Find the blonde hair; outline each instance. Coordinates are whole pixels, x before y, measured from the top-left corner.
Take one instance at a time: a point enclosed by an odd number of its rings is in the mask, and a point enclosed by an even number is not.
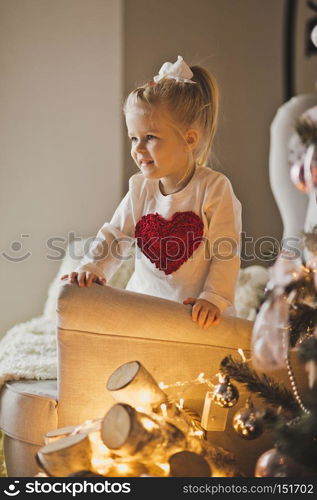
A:
[[[218,85],[213,75],[203,67],[199,66],[191,66],[190,68],[193,73],[192,81],[196,82],[195,84],[177,81],[171,78],[162,78],[158,83],[149,82],[133,90],[126,98],[123,109],[125,114],[130,106],[137,105],[141,103],[150,107],[162,105],[169,111],[172,118],[173,125],[179,130],[178,126],[181,125],[187,129],[194,126],[198,127],[201,135],[198,146],[194,152],[194,156],[195,160],[198,165],[203,165],[207,162],[212,146],[218,123],[219,105],[219,90]]]

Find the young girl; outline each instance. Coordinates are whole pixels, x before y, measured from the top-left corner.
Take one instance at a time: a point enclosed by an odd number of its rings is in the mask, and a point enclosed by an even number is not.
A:
[[[239,250],[239,240],[241,228],[241,207],[226,176],[205,166],[212,145],[217,123],[219,98],[217,85],[214,79],[204,68],[197,66],[189,67],[180,55],[174,65],[166,61],[152,81],[133,90],[125,101],[124,110],[128,134],[131,141],[131,155],[140,171],[129,179],[129,189],[116,210],[110,222],[104,224],[78,269],[70,274],[60,277],[80,286],[90,286],[94,282],[105,285],[130,251],[132,245],[136,240],[135,269],[126,287],[129,290],[176,301],[192,306],[192,318],[200,326],[206,328],[213,324],[219,323],[222,312],[234,314],[234,302],[235,288],[240,265]]]

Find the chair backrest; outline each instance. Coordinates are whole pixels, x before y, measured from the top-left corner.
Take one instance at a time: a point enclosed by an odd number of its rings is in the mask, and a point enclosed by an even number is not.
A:
[[[307,195],[297,189],[290,179],[289,156],[289,142],[295,131],[295,123],[297,118],[304,112],[310,108],[317,105],[317,93],[315,94],[299,95],[292,98],[278,109],[270,127],[270,141],[269,172],[271,188],[280,212],[283,224],[283,240],[290,238],[295,238],[300,239],[302,230],[311,230],[314,225],[317,224],[317,205],[314,193]],[[290,245],[300,248],[299,240],[296,242],[292,241]]]

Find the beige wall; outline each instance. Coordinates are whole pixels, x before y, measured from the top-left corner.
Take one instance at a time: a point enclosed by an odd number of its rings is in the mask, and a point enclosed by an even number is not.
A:
[[[282,229],[280,217],[270,189],[268,173],[269,127],[277,108],[283,101],[282,72],[283,0],[174,0],[170,1],[142,0],[125,0],[125,87],[126,93],[140,82],[146,81],[156,74],[164,61],[174,62],[180,53],[189,64],[202,64],[213,72],[219,81],[222,97],[220,126],[215,149],[219,162],[217,168],[229,177],[243,206],[243,226],[248,235],[255,238],[266,234],[280,238]],[[127,189],[127,178],[137,170],[129,158],[128,145],[126,140],[125,188]]]
[[[122,194],[121,96],[122,68],[122,0],[0,0],[0,59],[1,73],[0,86],[1,216],[1,292],[0,336],[12,325],[41,314],[50,282],[57,271],[60,262],[47,260],[47,255],[58,255],[45,247],[47,239],[55,235],[65,240],[60,245],[65,247],[68,231],[83,236],[94,234],[105,219],[110,217]],[[8,260],[2,252],[15,260],[31,252],[31,256],[19,263]]]
[[[0,334],[15,323],[27,320],[41,313],[49,284],[61,263],[47,259],[46,240],[54,235],[63,239],[62,246],[66,246],[68,233],[73,231],[77,236],[91,235],[109,218],[127,188],[129,178],[136,170],[129,155],[121,108],[123,96],[140,82],[150,79],[166,60],[175,61],[179,53],[191,64],[202,64],[215,73],[221,88],[221,119],[215,145],[218,162],[216,167],[228,175],[243,206],[243,226],[248,235],[256,238],[265,234],[280,238],[282,233],[281,220],[270,190],[268,172],[269,128],[277,108],[283,103],[282,72],[283,0],[140,0],[0,0],[0,60],[2,76],[0,81],[1,221],[1,299]],[[3,251],[15,260],[31,251],[31,256],[19,263],[12,262],[3,256]]]
[[[295,94],[312,93],[316,92],[317,72],[317,55],[315,54],[309,57],[305,57],[306,35],[307,37],[306,26],[307,21],[313,18],[316,18],[316,13],[307,6],[306,0],[298,0],[297,6],[296,27],[295,25],[296,32],[294,48],[295,47],[294,67],[295,79]]]

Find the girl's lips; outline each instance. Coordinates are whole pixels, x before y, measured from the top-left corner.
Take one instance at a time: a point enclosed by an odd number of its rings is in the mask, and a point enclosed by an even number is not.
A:
[[[150,161],[143,161],[141,162],[141,166],[148,166],[153,164],[154,163],[151,159]]]

